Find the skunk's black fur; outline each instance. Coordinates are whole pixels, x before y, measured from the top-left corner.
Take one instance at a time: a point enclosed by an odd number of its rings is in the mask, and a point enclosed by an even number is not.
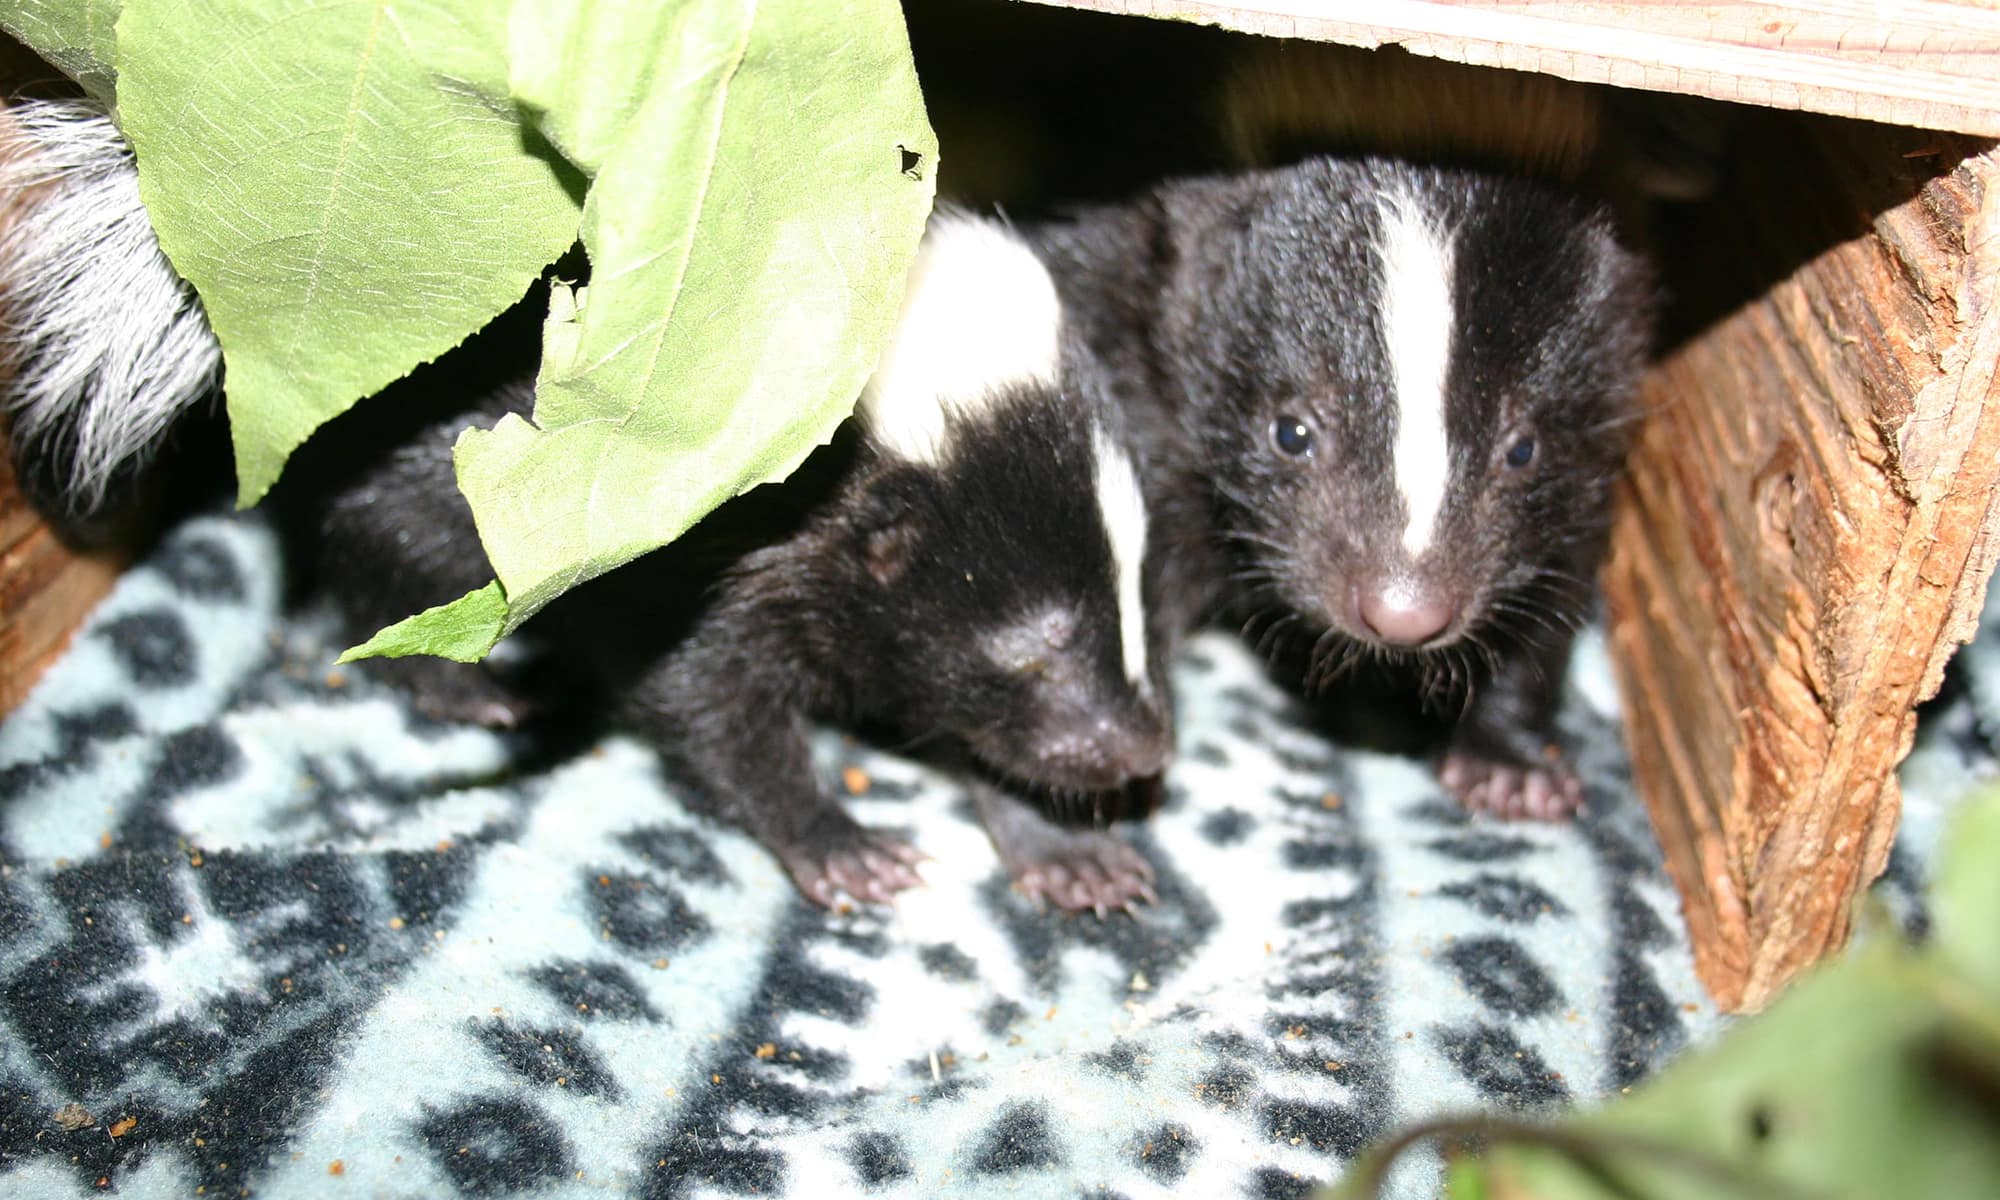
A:
[[[1482,168],[1425,166],[1387,156],[1320,156],[1282,167],[1168,182],[1131,203],[1086,210],[1037,233],[1070,317],[1146,438],[1163,487],[1206,514],[1207,544],[1181,544],[1175,559],[1221,619],[1242,627],[1309,690],[1320,691],[1358,663],[1385,667],[1455,720],[1441,772],[1447,787],[1470,805],[1513,815],[1562,815],[1581,799],[1578,783],[1555,751],[1554,717],[1574,633],[1587,614],[1608,524],[1609,497],[1634,424],[1633,389],[1648,346],[1652,296],[1647,271],[1617,241],[1607,211],[1561,185]],[[1413,510],[1399,490],[1395,447],[1401,414],[1383,297],[1396,269],[1384,243],[1404,213],[1448,246],[1449,367],[1442,390],[1443,444],[1433,445],[1444,495],[1429,543],[1417,554],[1402,543]]]
[[[809,897],[881,900],[917,881],[907,845],[858,824],[814,776],[807,738],[813,720],[880,728],[961,770],[1008,868],[1028,891],[1070,908],[1118,908],[1149,896],[1150,866],[1113,833],[1064,825],[1122,802],[1127,785],[1159,775],[1172,748],[1161,622],[1147,630],[1154,650],[1136,681],[1123,663],[1116,553],[1099,498],[1106,453],[1122,454],[1119,418],[1103,406],[1086,359],[1068,354],[1061,387],[1030,380],[1008,382],[949,415],[942,462],[899,458],[860,415],[785,482],[756,489],[720,508],[675,543],[562,596],[521,631],[533,660],[556,667],[525,688],[488,667],[417,658],[386,664],[436,716],[511,725],[572,702],[609,705],[611,719],[662,748],[693,807],[744,828],[772,849]],[[501,371],[510,338],[490,333],[463,355],[366,404],[409,424],[358,457],[336,440],[307,457],[285,491],[295,519],[314,527],[319,576],[332,582],[356,639],[419,608],[453,599],[491,577],[469,513],[453,484],[450,447],[461,427],[531,410],[531,360]]]

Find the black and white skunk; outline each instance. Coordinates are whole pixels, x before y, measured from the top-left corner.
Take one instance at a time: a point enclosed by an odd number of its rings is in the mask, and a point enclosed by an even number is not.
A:
[[[1567,185],[1586,165],[1595,117],[1548,118],[1589,96],[1548,80],[1553,96],[1531,102],[1510,94],[1475,104],[1481,74],[1445,69],[1461,88],[1388,89],[1382,61],[1363,52],[1279,48],[1233,84],[1236,139],[1257,153],[1365,131],[1371,95],[1442,105],[1441,119],[1470,113],[1490,127],[1423,145],[1441,164],[1363,152],[1315,155],[1287,165],[1170,182],[1131,203],[1086,211],[1039,234],[1079,333],[1112,371],[1121,403],[1148,435],[1169,487],[1207,510],[1210,544],[1179,551],[1199,558],[1219,612],[1251,629],[1315,691],[1360,661],[1400,670],[1439,707],[1459,710],[1440,768],[1441,782],[1467,806],[1508,815],[1563,816],[1580,802],[1580,785],[1556,746],[1554,720],[1574,632],[1588,611],[1607,531],[1610,495],[1635,417],[1632,393],[1649,344],[1651,286],[1640,262],[1621,246],[1608,212]],[[1302,97],[1321,103],[1322,123],[1275,118]],[[1540,92],[1534,77],[1507,77],[1502,92]],[[1510,141],[1509,118],[1537,114],[1535,127]]]
[[[1024,891],[1068,908],[1121,908],[1150,896],[1150,865],[1111,832],[1060,825],[1046,814],[1159,775],[1172,749],[1162,625],[1147,621],[1147,509],[1117,413],[1103,406],[1087,360],[1063,343],[1061,311],[1048,273],[1020,239],[993,222],[940,213],[925,236],[894,337],[848,426],[791,478],[728,503],[674,544],[563,596],[523,629],[538,650],[588,674],[589,693],[611,696],[616,721],[660,745],[688,790],[689,805],[743,827],[772,849],[807,896],[829,905],[841,895],[878,902],[917,882],[909,846],[858,824],[814,777],[807,737],[813,719],[882,727],[959,766],[1005,864]],[[462,407],[364,464],[317,506],[322,571],[340,577],[357,632],[478,585],[488,572],[469,516],[451,484],[450,445],[469,415]],[[524,710],[483,667],[405,659],[418,695],[447,715],[512,721]],[[510,386],[473,392],[482,422],[531,407],[525,374]],[[422,375],[410,390],[437,392]]]

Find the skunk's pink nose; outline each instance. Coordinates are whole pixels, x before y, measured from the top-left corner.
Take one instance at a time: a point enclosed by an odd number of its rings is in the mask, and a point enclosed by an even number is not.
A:
[[[1123,714],[1121,720],[1100,720],[1092,738],[1094,754],[1102,765],[1119,783],[1156,774],[1163,768],[1172,750],[1171,730],[1164,718],[1155,707],[1145,706]]]
[[[1455,600],[1442,592],[1404,579],[1370,581],[1359,586],[1355,605],[1361,624],[1379,641],[1396,646],[1419,646],[1443,634],[1458,616],[1459,608]]]

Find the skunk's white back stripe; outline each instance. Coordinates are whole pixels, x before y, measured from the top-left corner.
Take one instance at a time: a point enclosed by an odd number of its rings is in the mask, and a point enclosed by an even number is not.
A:
[[[1142,574],[1147,538],[1147,510],[1130,457],[1101,429],[1093,426],[1093,447],[1096,460],[1096,497],[1110,547],[1119,610],[1122,658],[1128,679],[1143,692],[1148,688],[1147,636],[1142,591]]]
[[[1057,383],[1061,311],[1051,276],[1026,244],[997,222],[944,210],[933,217],[911,271],[895,332],[858,404],[873,441],[897,456],[916,462],[938,464],[947,452],[947,414],[976,412],[1000,387],[1019,382]]]
[[[13,141],[0,161],[0,193],[17,203],[23,188],[30,196],[0,242],[0,336],[18,372],[0,401],[13,420],[15,437],[32,454],[60,458],[53,473],[79,513],[95,508],[120,466],[149,452],[179,414],[211,391],[221,358],[199,302],[164,257],[139,198],[136,170],[129,148],[103,109],[90,101],[21,101],[5,114]]]
[[[1445,415],[1446,395],[1454,321],[1452,288],[1454,260],[1450,234],[1428,220],[1411,197],[1395,195],[1381,206],[1381,328],[1394,385],[1397,415],[1394,461],[1396,485],[1404,500],[1407,516],[1402,545],[1413,559],[1429,546],[1450,479]]]

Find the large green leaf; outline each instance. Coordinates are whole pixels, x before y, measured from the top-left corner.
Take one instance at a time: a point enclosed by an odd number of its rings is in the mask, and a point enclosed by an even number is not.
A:
[[[533,422],[509,417],[491,431],[467,431],[455,451],[459,478],[510,606],[495,639],[568,587],[667,542],[730,495],[786,474],[848,414],[890,328],[934,189],[935,146],[922,107],[899,7],[893,0],[691,0],[678,4],[518,0],[512,16],[513,85],[548,137],[593,177],[582,224],[592,283],[552,309]],[[435,622],[464,622],[449,605],[398,627],[406,638]]]
[[[116,71],[116,25],[121,0],[0,0],[0,28],[83,86],[92,95],[109,104],[115,99]]]
[[[459,342],[521,296],[541,269],[575,240],[579,212],[557,157],[528,143],[507,88],[504,0],[129,0],[118,25],[120,121],[138,152],[142,193],[167,256],[200,293],[225,355],[226,389],[242,503],[254,503],[276,479],[287,456],[321,423]]]

